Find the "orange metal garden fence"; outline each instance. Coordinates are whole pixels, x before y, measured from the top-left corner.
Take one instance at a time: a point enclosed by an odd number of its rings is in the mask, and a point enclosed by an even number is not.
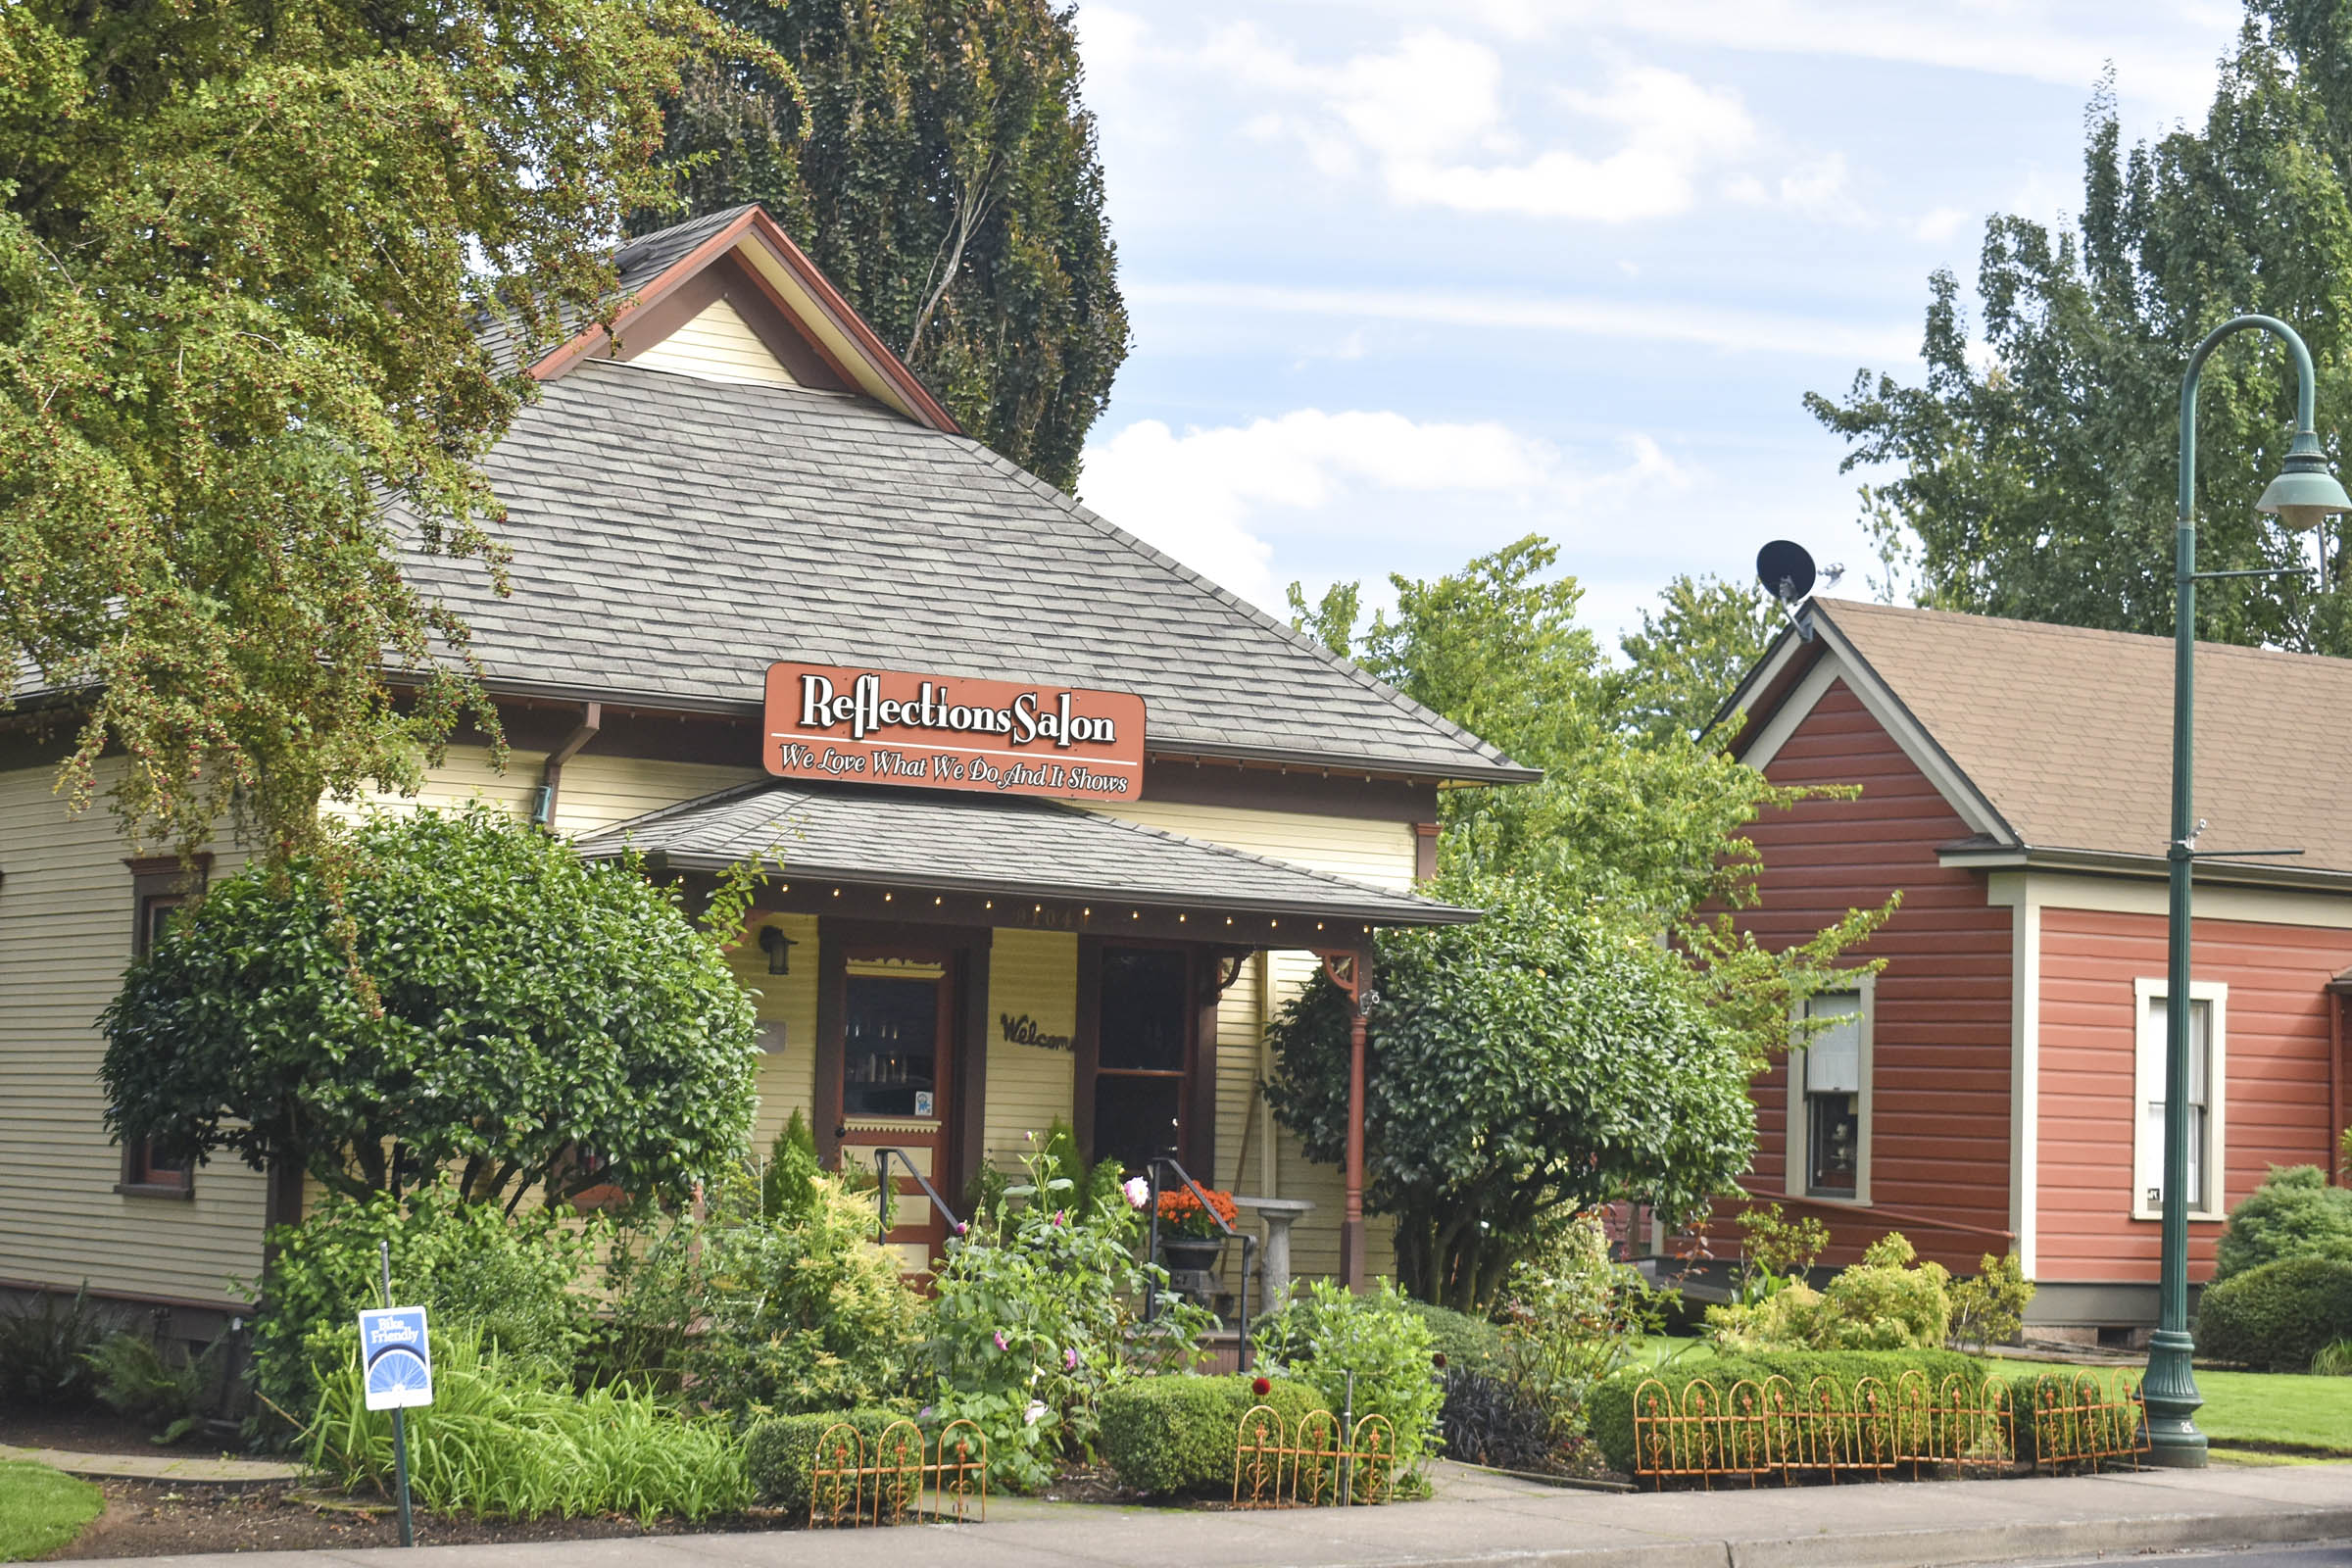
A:
[[[1846,1386],[1822,1376],[1801,1390],[1783,1377],[1737,1381],[1727,1389],[1705,1379],[1691,1380],[1677,1393],[1658,1379],[1644,1380],[1636,1390],[1634,1405],[1635,1475],[1645,1482],[1729,1481],[1877,1480],[1895,1474],[2001,1475],[2136,1460],[2148,1446],[2136,1386],[2125,1378],[2086,1371],[2041,1376],[2027,1386],[1949,1375],[1935,1383],[1917,1370],[1902,1373],[1891,1390],[1875,1377]]]
[[[852,1423],[835,1423],[820,1435],[811,1470],[810,1526],[893,1525],[924,1517],[960,1522],[986,1519],[987,1446],[985,1437],[973,1422],[959,1419],[946,1426],[928,1451],[919,1428],[909,1419],[885,1427],[869,1447]]]
[[[1384,1415],[1368,1414],[1344,1434],[1339,1418],[1328,1411],[1311,1411],[1288,1431],[1279,1413],[1262,1403],[1246,1412],[1237,1430],[1233,1505],[1244,1508],[1378,1504],[1390,1500],[1394,1494],[1396,1453],[1394,1427]]]

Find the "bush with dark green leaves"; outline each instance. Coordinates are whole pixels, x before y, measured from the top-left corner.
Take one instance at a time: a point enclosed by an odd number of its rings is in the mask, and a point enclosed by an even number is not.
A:
[[[1376,1289],[1358,1295],[1328,1280],[1318,1280],[1265,1318],[1253,1335],[1263,1368],[1271,1375],[1295,1377],[1314,1388],[1326,1405],[1358,1423],[1371,1414],[1385,1418],[1393,1432],[1399,1474],[1411,1475],[1438,1442],[1437,1420],[1443,1397],[1428,1328],[1391,1281],[1381,1280]]]
[[[447,1170],[466,1200],[506,1203],[534,1187],[556,1200],[607,1184],[643,1202],[678,1196],[747,1151],[753,1107],[754,1011],[715,942],[683,914],[677,889],[652,884],[633,860],[586,862],[568,843],[480,806],[371,818],[323,850],[224,879],[172,920],[103,1015],[108,1129],[176,1159],[234,1153],[256,1169],[291,1162],[345,1196],[403,1191]]]
[[[1138,1379],[1119,1385],[1104,1395],[1100,1409],[1100,1446],[1122,1486],[1148,1494],[1162,1495],[1230,1488],[1234,1481],[1236,1448],[1244,1416],[1255,1405],[1266,1404],[1283,1419],[1286,1436],[1294,1433],[1300,1418],[1327,1405],[1312,1388],[1301,1382],[1267,1378],[1268,1392],[1259,1395],[1250,1376],[1171,1375]]]
[[[1964,1398],[1980,1402],[1988,1377],[1984,1363],[1957,1352],[1938,1349],[1770,1352],[1681,1361],[1661,1367],[1630,1367],[1595,1387],[1587,1403],[1591,1434],[1612,1470],[1633,1474],[1635,1455],[1634,1418],[1637,1393],[1653,1381],[1659,1386],[1661,1405],[1681,1411],[1690,1384],[1703,1382],[1727,1398],[1741,1381],[1763,1386],[1774,1377],[1785,1379],[1799,1397],[1811,1399],[1818,1384],[1825,1384],[1844,1407],[1851,1408],[1861,1383],[1873,1379],[1892,1396],[1906,1372],[1918,1371],[1939,1398],[1949,1379],[1957,1379],[1956,1390]]]
[[[848,1424],[857,1432],[862,1445],[869,1450],[888,1427],[908,1417],[896,1411],[876,1406],[856,1409],[775,1416],[757,1423],[744,1438],[744,1465],[755,1494],[763,1505],[794,1511],[806,1510],[809,1506],[811,1470],[822,1435],[837,1425]]]
[[[2352,1259],[2300,1255],[2263,1264],[2205,1288],[2194,1332],[2199,1352],[2210,1359],[2246,1365],[2263,1371],[2307,1372],[2321,1348],[2352,1335]]]
[[[1402,1305],[1429,1329],[1432,1354],[1444,1357],[1442,1370],[1494,1375],[1502,1365],[1505,1334],[1501,1326],[1488,1319],[1470,1316],[1445,1307],[1408,1299]]]
[[[1394,1217],[1397,1280],[1408,1295],[1473,1313],[1493,1307],[1516,1260],[1538,1249],[1566,1216],[1637,1195],[1670,1213],[1690,1212],[1746,1169],[1755,1138],[1747,1060],[1737,1029],[1700,1001],[1686,958],[1633,928],[1555,902],[1538,883],[1453,875],[1435,886],[1437,896],[1488,911],[1478,923],[1381,932],[1377,959],[1379,1003],[1371,1015],[1366,1207]],[[1319,973],[1279,1017],[1268,1036],[1280,1068],[1268,1101],[1315,1160],[1340,1161],[1348,1129],[1350,1004]]]
[[[2221,1283],[2254,1268],[2288,1257],[2319,1256],[2352,1259],[2352,1189],[2329,1186],[2325,1172],[2316,1165],[2272,1167],[2265,1180],[2230,1211],[2217,1250],[2213,1283]]]
[[[173,1444],[195,1431],[219,1391],[220,1366],[228,1342],[224,1336],[200,1352],[182,1345],[160,1343],[148,1334],[118,1332],[107,1337],[86,1358],[95,1376],[97,1400],[118,1413],[153,1427],[152,1440],[160,1445]]]

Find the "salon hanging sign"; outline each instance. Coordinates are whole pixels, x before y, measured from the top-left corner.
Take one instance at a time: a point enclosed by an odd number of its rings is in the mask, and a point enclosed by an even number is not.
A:
[[[778,662],[769,666],[765,682],[763,764],[776,777],[914,786],[1100,801],[1135,800],[1142,792],[1145,704],[1138,695],[1045,684],[972,679]]]

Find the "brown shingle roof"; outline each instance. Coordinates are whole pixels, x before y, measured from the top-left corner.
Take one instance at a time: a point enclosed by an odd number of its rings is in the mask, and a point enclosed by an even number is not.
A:
[[[1811,609],[1858,654],[2029,848],[2162,857],[2169,837],[2173,642],[2166,638],[1837,600],[1817,600]],[[2199,849],[2302,848],[2304,856],[2265,863],[2300,871],[2352,872],[2352,661],[2201,642],[2196,653],[2195,810],[2210,822]]]

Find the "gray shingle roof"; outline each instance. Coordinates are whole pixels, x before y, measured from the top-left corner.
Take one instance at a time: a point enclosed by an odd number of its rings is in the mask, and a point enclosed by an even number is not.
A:
[[[1054,681],[1142,694],[1152,751],[1275,759],[1494,782],[1531,775],[1497,752],[1147,546],[970,439],[928,430],[861,398],[797,388],[715,382],[629,365],[590,360],[552,383],[485,462],[488,476],[510,511],[501,534],[514,548],[512,599],[493,597],[477,566],[413,557],[412,579],[465,616],[494,686],[711,709],[756,708],[767,663],[782,659],[968,676]]]
[[[1046,800],[906,789],[807,786],[770,782],[724,791],[616,825],[580,843],[590,858],[616,856],[626,847],[665,855],[675,866],[717,868],[780,853],[787,873],[858,885],[1088,900],[1151,906],[1326,916],[1389,924],[1453,923],[1477,918],[1474,911],[1389,891]]]
[[[1841,634],[2028,848],[2161,858],[2169,837],[2174,642],[2169,638],[1838,600],[1814,600],[1812,612]],[[2352,810],[2345,807],[2345,780],[2352,775],[2352,741],[2340,719],[2352,710],[2352,661],[2203,642],[2194,650],[2198,727],[2194,781],[2196,812],[2211,821],[2201,849],[2301,848],[2304,856],[2266,863],[2284,872],[2352,872]]]

